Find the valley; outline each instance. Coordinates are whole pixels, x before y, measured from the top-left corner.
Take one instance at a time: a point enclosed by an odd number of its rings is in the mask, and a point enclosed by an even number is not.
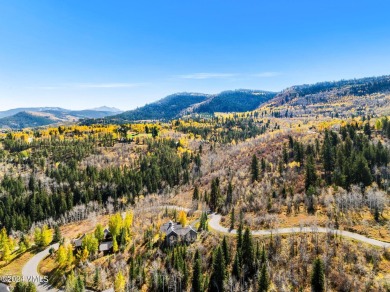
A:
[[[18,131],[7,131],[0,134],[0,219],[2,231],[0,235],[0,276],[11,272],[20,275],[32,274],[29,265],[38,266],[38,272],[49,279],[49,285],[38,285],[38,291],[76,291],[113,289],[117,291],[310,291],[321,284],[329,291],[386,291],[390,288],[390,213],[389,198],[390,174],[388,166],[390,162],[390,110],[389,77],[380,77],[291,87],[279,93],[259,91],[228,91],[215,96],[198,94],[178,94],[136,110],[111,116],[43,127],[28,127]],[[12,284],[16,291],[34,291],[29,283]]]

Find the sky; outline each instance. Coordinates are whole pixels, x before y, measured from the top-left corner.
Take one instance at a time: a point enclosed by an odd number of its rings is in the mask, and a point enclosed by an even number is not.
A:
[[[120,1],[78,0],[56,1],[46,0],[6,1],[0,0],[0,110],[18,107],[43,106],[58,106],[71,109],[92,108],[105,105],[127,110],[135,108],[177,92],[191,92],[216,93],[225,90],[246,88],[279,91],[293,85],[390,74],[390,0],[355,1],[331,0],[322,1],[260,0],[178,0]]]

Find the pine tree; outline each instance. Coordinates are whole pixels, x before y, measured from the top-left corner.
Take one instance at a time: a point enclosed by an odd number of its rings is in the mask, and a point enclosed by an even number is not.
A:
[[[258,180],[259,178],[259,164],[257,156],[254,154],[252,158],[251,168],[252,182],[254,182]]]
[[[332,183],[331,182],[331,178],[330,174],[334,169],[334,158],[335,154],[333,150],[332,143],[329,136],[329,132],[325,130],[325,135],[324,142],[322,148],[322,158],[325,175],[328,184]]]
[[[254,260],[254,254],[253,243],[251,233],[248,227],[245,230],[243,237],[242,244],[242,262],[247,266],[246,275],[250,277],[254,275],[255,271]]]
[[[85,290],[85,286],[84,282],[81,277],[82,276],[78,276],[76,281],[75,292],[84,292]]]
[[[317,175],[315,167],[314,160],[312,155],[309,155],[306,163],[305,182],[305,189],[308,190],[310,186],[315,186],[317,179]]]
[[[362,154],[358,154],[356,158],[352,169],[352,178],[353,182],[357,183],[361,183],[365,186],[369,186],[370,185],[372,181],[372,177],[371,172],[369,168],[368,163],[364,156]]]
[[[264,245],[263,245],[261,253],[260,263],[263,265],[266,263],[266,254],[265,250]]]
[[[209,204],[210,208],[212,211],[216,211],[219,204],[220,196],[221,194],[219,184],[219,180],[220,179],[216,178],[212,180],[211,187],[210,200]]]
[[[234,229],[235,221],[235,211],[233,207],[231,211],[230,222],[230,229],[232,230]]]
[[[199,200],[199,191],[198,186],[195,186],[192,199],[195,200]]]
[[[98,267],[97,266],[95,270],[94,281],[94,285],[97,289],[99,287],[100,281],[100,271]]]
[[[224,285],[227,274],[226,273],[226,265],[222,249],[219,245],[216,250],[214,255],[213,260],[212,272],[209,286],[211,292],[212,291],[216,291],[223,292],[224,290]]]
[[[226,236],[223,237],[222,246],[222,250],[224,255],[225,263],[228,265],[230,262],[230,255],[229,248],[227,243]]]
[[[366,134],[369,139],[371,139],[371,128],[369,122],[368,122],[364,124],[364,129],[363,129],[365,134]]]
[[[242,259],[241,250],[237,250],[235,256],[233,264],[233,267],[232,272],[234,276],[238,279],[240,279],[242,270]]]
[[[202,279],[201,262],[199,252],[197,249],[195,255],[194,260],[194,264],[192,282],[192,291],[195,292],[201,292],[202,290]]]
[[[260,273],[259,280],[259,284],[258,291],[261,292],[267,292],[269,288],[269,279],[268,275],[267,266],[266,264],[263,264]]]
[[[61,241],[62,237],[60,229],[58,225],[57,224],[54,228],[54,235],[53,240],[54,242],[58,242]]]
[[[233,187],[231,181],[230,181],[228,185],[227,193],[226,198],[226,205],[228,205],[232,204],[233,200]]]
[[[311,279],[311,283],[312,291],[315,292],[321,292],[325,291],[325,279],[323,263],[322,263],[321,259],[318,258],[314,261],[313,268]]]

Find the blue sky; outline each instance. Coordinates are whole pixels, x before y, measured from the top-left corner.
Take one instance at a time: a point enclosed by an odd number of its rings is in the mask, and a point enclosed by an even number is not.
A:
[[[333,80],[390,74],[390,1],[333,1],[299,1],[283,0],[263,1],[231,0],[107,1],[92,0],[74,1],[0,1],[0,110],[23,106],[58,106],[75,109],[88,108],[104,105],[128,109],[143,105],[175,92],[190,91],[212,93],[230,89],[245,88],[277,91],[291,85]]]

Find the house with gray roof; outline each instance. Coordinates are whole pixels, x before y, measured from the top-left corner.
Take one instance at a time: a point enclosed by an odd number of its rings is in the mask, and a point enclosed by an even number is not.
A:
[[[80,248],[82,245],[83,237],[84,239],[85,235],[84,233],[83,235],[78,238],[77,238],[73,240],[73,244],[76,248]]]
[[[113,247],[113,241],[108,241],[100,243],[99,248],[99,252],[107,253],[112,251]]]
[[[160,231],[165,234],[165,242],[168,246],[172,246],[178,243],[190,243],[194,242],[197,238],[197,232],[190,226],[183,227],[180,223],[175,223],[171,221],[169,221],[161,226]]]

